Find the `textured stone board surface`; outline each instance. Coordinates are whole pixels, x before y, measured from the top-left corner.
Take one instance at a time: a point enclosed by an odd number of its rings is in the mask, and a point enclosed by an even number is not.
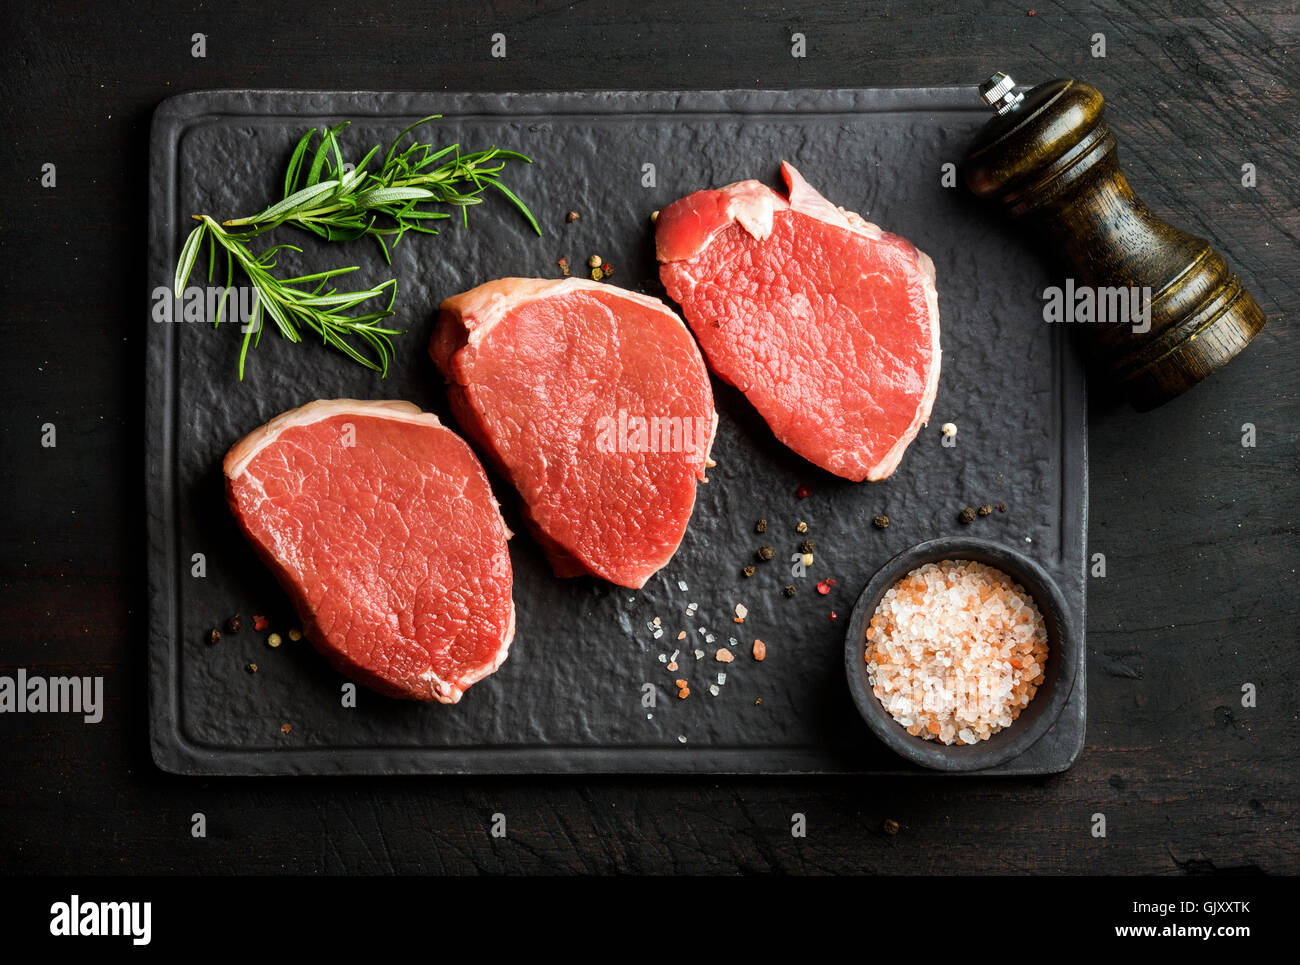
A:
[[[155,759],[167,769],[190,773],[619,772],[914,772],[873,739],[849,702],[842,671],[843,631],[858,590],[894,554],[925,539],[958,531],[961,506],[1006,500],[1011,512],[978,520],[969,531],[1033,554],[1060,582],[1083,632],[1086,442],[1082,375],[1070,339],[1038,322],[1043,268],[1006,228],[938,178],[986,116],[968,89],[481,95],[208,91],[166,101],[155,116],[152,150],[150,285],[167,285],[192,212],[224,218],[255,212],[276,196],[289,150],[306,127],[352,119],[344,141],[353,160],[426,113],[447,115],[421,131],[423,138],[475,150],[495,144],[529,153],[535,164],[510,168],[507,181],[530,205],[544,229],[540,240],[502,198],[492,198],[436,237],[411,237],[396,249],[391,270],[368,242],[329,246],[285,229],[269,237],[303,246],[303,270],[357,263],[359,281],[399,278],[397,358],[385,380],[317,344],[290,345],[269,330],[251,355],[244,383],[235,378],[240,335],[232,326],[150,325],[147,478],[149,488],[151,719]],[[405,398],[450,420],[440,379],[424,351],[437,303],[450,294],[502,275],[556,276],[561,255],[579,271],[593,252],[617,268],[611,283],[659,295],[649,213],[686,192],[752,176],[777,186],[779,160],[790,160],[828,198],[913,241],[937,263],[944,370],[931,421],[887,482],[852,484],[823,473],[779,445],[740,394],[714,380],[720,423],[709,484],[701,486],[692,526],[672,563],[636,593],[588,579],[556,581],[521,524],[512,490],[492,478],[512,529],[519,633],[508,662],[453,707],[410,705],[360,691],[357,709],[340,707],[340,678],[304,642],[269,650],[251,627],[253,613],[265,613],[281,633],[295,623],[288,601],[243,541],[225,506],[219,460],[232,441],[283,410],[320,397]],[[1087,686],[1081,666],[1073,697],[1053,732],[998,773],[1048,773],[1066,768],[1082,746]],[[801,519],[819,547],[808,579],[787,575]],[[247,629],[209,648],[202,635],[237,611]],[[749,581],[739,571],[764,541],[780,552]],[[960,425],[957,448],[943,449],[937,427],[948,420]],[[724,667],[710,657],[735,636],[740,659]],[[207,556],[207,578],[189,577],[191,553]],[[755,635],[769,645],[762,665],[747,657]],[[680,648],[678,672],[668,673],[658,656]],[[672,680],[689,678],[694,696],[679,702]],[[640,705],[645,682],[657,687],[657,707]],[[751,609],[743,627],[730,622],[738,601]],[[728,675],[718,697],[707,692],[719,669]],[[882,511],[893,521],[883,533],[869,524]],[[644,164],[654,164],[655,187],[643,187]],[[816,594],[815,582],[835,578],[831,594]],[[666,632],[656,641],[647,625],[657,616]],[[770,520],[766,537],[752,532],[758,517]],[[792,600],[779,592],[790,581],[800,588]],[[707,651],[697,664],[688,643]]]

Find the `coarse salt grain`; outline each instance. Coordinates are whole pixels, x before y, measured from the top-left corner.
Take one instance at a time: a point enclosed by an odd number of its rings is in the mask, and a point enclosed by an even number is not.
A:
[[[1043,682],[1048,650],[1045,620],[1025,589],[1000,570],[972,561],[951,560],[919,566],[886,592],[867,628],[865,657],[873,692],[898,723],[914,736],[949,743],[971,744],[989,737],[1014,722]]]

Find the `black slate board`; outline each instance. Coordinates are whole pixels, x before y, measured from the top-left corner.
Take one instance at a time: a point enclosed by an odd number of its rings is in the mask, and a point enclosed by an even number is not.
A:
[[[239,333],[195,324],[149,322],[147,432],[151,735],[154,760],[167,771],[191,774],[473,773],[926,773],[902,762],[873,738],[850,704],[842,672],[842,633],[857,592],[879,565],[914,542],[957,531],[960,506],[1006,500],[1012,510],[978,521],[971,531],[1034,555],[1061,583],[1082,635],[1087,498],[1085,401],[1081,366],[1064,331],[1038,323],[1045,270],[1023,243],[939,178],[986,116],[971,88],[773,92],[466,94],[222,91],[181,95],[158,107],[152,132],[149,288],[167,287],[192,212],[228,217],[256,211],[275,196],[289,149],[307,126],[354,120],[344,139],[354,159],[424,114],[447,115],[424,134],[473,149],[498,144],[530,152],[537,163],[508,177],[544,225],[541,240],[498,198],[435,238],[413,238],[393,255],[406,333],[385,381],[316,344],[291,346],[269,331],[251,356],[245,383],[235,380]],[[944,370],[932,420],[889,481],[855,485],[823,473],[782,448],[739,394],[715,382],[720,423],[710,483],[701,488],[692,524],[674,561],[638,592],[589,579],[556,581],[526,534],[512,541],[519,632],[508,663],[453,707],[411,705],[360,692],[357,709],[340,706],[340,679],[305,643],[269,650],[251,628],[210,647],[203,635],[233,612],[267,614],[281,632],[295,623],[288,601],[243,542],[224,504],[219,460],[233,440],[285,409],[322,397],[405,398],[450,420],[439,378],[424,351],[435,307],[447,295],[501,275],[555,276],[560,255],[578,267],[595,251],[617,267],[614,283],[658,294],[649,213],[690,190],[754,176],[777,186],[780,159],[790,159],[825,196],[916,242],[937,263]],[[986,774],[1052,773],[1068,768],[1083,746],[1086,685],[1081,647],[1074,694],[1055,728],[1021,757]],[[752,526],[759,515],[771,521],[766,540],[785,554],[794,551],[796,521],[806,520],[818,545],[816,566],[792,601],[780,595],[789,567],[773,561],[748,581],[738,572],[759,543]],[[302,266],[361,264],[360,280],[383,280],[391,273],[367,243],[329,247],[284,231],[272,239],[303,246]],[[700,625],[741,643],[735,664],[696,663],[685,646]],[[523,532],[509,489],[493,479],[513,529]],[[757,665],[745,656],[755,635],[768,642],[768,659]],[[942,448],[938,424],[959,423],[958,447]],[[682,646],[681,670],[670,674],[657,657]],[[678,702],[672,678],[691,678],[695,696]],[[743,628],[729,619],[738,601],[751,610]],[[720,668],[728,679],[715,698],[706,685]],[[645,682],[655,684],[657,707],[641,706]],[[191,576],[194,553],[204,553],[206,576]],[[869,524],[882,511],[894,521],[883,533]],[[826,597],[812,587],[825,576],[838,581]],[[667,632],[656,641],[647,625],[657,615]],[[643,187],[646,163],[655,165],[655,186]]]

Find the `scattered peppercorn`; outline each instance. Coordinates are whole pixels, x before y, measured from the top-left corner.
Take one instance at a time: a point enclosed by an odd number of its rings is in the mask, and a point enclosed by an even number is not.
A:
[[[590,271],[590,276],[593,281],[599,281],[603,279],[604,275],[603,269],[595,268]]]
[[[995,507],[999,512],[1003,513],[1007,512],[1007,505],[1005,502],[1001,502]]]
[[[221,634],[220,630],[214,627],[208,632],[206,639],[209,644],[217,644],[221,638]]]
[[[242,619],[237,613],[226,621],[226,633],[235,634],[239,633],[242,628]]]
[[[801,564],[806,568],[812,566],[814,562],[814,555],[811,553],[805,553],[801,555],[800,560]]]
[[[302,639],[302,634],[300,630],[295,628],[289,630],[288,635],[290,640],[296,642]]]
[[[255,663],[250,663],[246,665],[246,671],[251,674],[254,674],[258,672],[258,665]]]
[[[828,579],[817,583],[817,592],[822,595],[827,595],[830,591],[831,587],[837,582],[833,579]]]
[[[775,556],[775,550],[770,546],[764,546],[759,549],[756,554],[757,558],[761,561],[771,561]]]
[[[756,567],[753,565],[746,565],[742,570],[743,577],[749,578],[753,576],[756,571]]]
[[[801,534],[807,532],[808,528],[808,524],[804,521],[800,521],[796,527],[796,532]]]
[[[765,519],[759,519],[755,525],[755,533],[765,533],[769,522]]]
[[[886,529],[890,524],[889,516],[881,514],[874,517],[873,520],[873,525],[878,529]]]
[[[968,524],[974,521],[976,517],[976,513],[974,509],[967,507],[962,509],[959,515],[960,522],[964,524]]]
[[[796,595],[796,587],[793,585],[787,585],[783,587],[783,593],[787,598],[791,598]]]
[[[566,216],[566,223],[572,223],[579,219],[580,215],[577,211],[569,211]]]
[[[602,264],[602,258],[597,254],[592,254],[588,260],[588,266],[592,268],[599,268]]]
[[[255,631],[261,631],[267,628],[269,622],[265,616],[259,615],[255,615],[253,619],[254,621],[253,626]]]
[[[660,213],[659,210],[656,210],[651,213],[650,217],[651,223],[657,222],[658,217]]]
[[[292,730],[292,725],[286,722],[281,724],[280,730],[282,734],[289,734]]]
[[[980,506],[978,510],[978,516],[989,516],[993,511],[993,506],[986,504]]]
[[[796,491],[796,497],[800,499],[807,499],[811,494],[811,489],[806,485],[800,485]]]
[[[570,266],[567,257],[562,257],[556,261],[564,277],[570,277]]]
[[[829,619],[832,623],[838,620],[838,616],[836,611],[832,610],[830,613]]]
[[[885,833],[892,836],[898,834],[900,830],[900,825],[895,819],[886,819],[883,823],[883,829]]]
[[[614,273],[614,266],[608,263],[605,263],[602,268],[603,273],[605,277],[611,277]]]
[[[272,648],[278,648],[283,642],[280,634],[276,633],[271,633],[266,640],[267,645]]]
[[[810,539],[806,539],[800,545],[800,550],[802,553],[809,554],[814,552],[816,547],[815,542]]]

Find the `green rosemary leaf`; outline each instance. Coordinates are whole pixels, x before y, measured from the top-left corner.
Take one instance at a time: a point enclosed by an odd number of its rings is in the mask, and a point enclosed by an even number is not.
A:
[[[181,250],[174,281],[174,296],[180,298],[190,275],[206,230],[206,223],[200,223],[189,235]]]
[[[279,220],[284,216],[298,209],[307,208],[333,194],[340,184],[336,179],[305,187],[250,218],[236,220],[225,223],[229,226],[248,224],[261,225]]]
[[[540,226],[531,212],[519,197],[509,188],[504,184],[494,179],[487,182],[505,195],[526,218],[538,236],[542,236]]]
[[[425,188],[413,187],[379,187],[356,195],[352,202],[359,209],[367,210],[385,206],[397,201],[420,200],[435,197],[435,193]]]
[[[317,149],[307,179],[307,186],[313,186],[318,182],[323,168],[332,148],[337,154],[337,135],[348,126],[349,122],[344,122],[339,125],[324,132],[321,143]],[[340,158],[338,166],[341,170],[342,162]]]
[[[314,127],[305,133],[296,146],[286,170],[283,195],[287,197],[294,192],[296,186],[304,156],[316,134]]]

